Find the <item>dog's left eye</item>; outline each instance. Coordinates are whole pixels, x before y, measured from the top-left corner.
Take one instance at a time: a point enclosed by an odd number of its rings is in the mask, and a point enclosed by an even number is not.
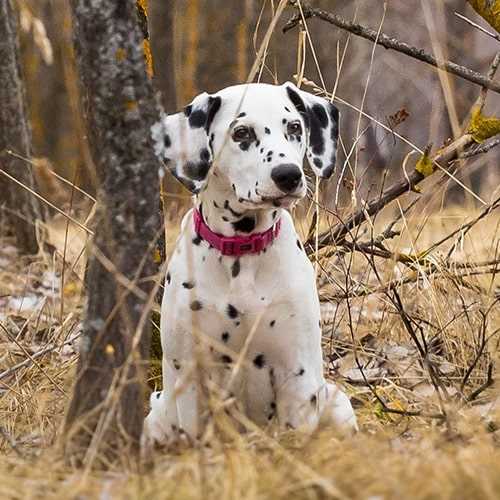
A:
[[[289,122],[287,126],[287,131],[288,135],[301,135],[302,131],[302,129],[301,125],[299,121],[295,121],[293,122]]]
[[[233,135],[233,140],[237,142],[246,141],[251,140],[252,138],[251,130],[248,127],[244,126],[239,126],[234,130]]]

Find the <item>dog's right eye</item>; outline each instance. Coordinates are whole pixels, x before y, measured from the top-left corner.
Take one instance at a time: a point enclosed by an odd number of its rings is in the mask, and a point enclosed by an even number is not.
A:
[[[251,134],[251,132],[249,128],[245,126],[238,126],[234,131],[232,136],[234,141],[238,142],[251,140],[252,139]]]

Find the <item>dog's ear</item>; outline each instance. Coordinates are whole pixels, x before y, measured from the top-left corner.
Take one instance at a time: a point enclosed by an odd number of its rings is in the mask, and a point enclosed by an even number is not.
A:
[[[329,178],[334,171],[337,153],[339,113],[337,108],[327,100],[303,91],[299,89],[291,82],[286,82],[283,86],[289,98],[295,107],[302,115],[308,132],[307,141],[307,157],[310,165],[314,172],[320,177],[325,178]]]
[[[164,162],[171,173],[193,193],[198,193],[205,185],[213,159],[213,155],[209,138],[211,124],[221,105],[221,100],[219,96],[202,93],[195,98],[182,112],[170,115],[163,114],[160,121],[154,125],[151,130],[156,155]]]

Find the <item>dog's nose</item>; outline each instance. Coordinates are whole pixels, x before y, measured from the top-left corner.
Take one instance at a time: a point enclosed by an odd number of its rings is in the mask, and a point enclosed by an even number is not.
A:
[[[276,166],[272,169],[271,174],[272,179],[280,190],[285,193],[289,193],[294,191],[298,186],[302,178],[302,173],[300,169],[297,165],[293,164],[284,164]]]

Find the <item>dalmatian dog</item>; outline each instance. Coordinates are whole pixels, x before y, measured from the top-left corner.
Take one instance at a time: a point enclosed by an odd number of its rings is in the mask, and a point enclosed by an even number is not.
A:
[[[306,155],[312,169],[319,177],[328,178],[334,171],[338,134],[338,111],[330,102],[300,90],[294,84],[272,85],[258,83],[228,87],[212,95],[200,94],[180,113],[163,117],[152,129],[155,151],[175,176],[195,194],[195,205],[182,220],[180,235],[168,267],[161,313],[161,337],[163,353],[163,390],[151,394],[151,410],[145,421],[144,436],[147,442],[168,443],[178,439],[180,433],[195,439],[203,433],[207,412],[206,396],[199,386],[206,381],[227,390],[245,416],[261,427],[274,423],[280,428],[312,431],[322,422],[332,424],[345,434],[357,429],[356,419],[349,399],[337,386],[324,379],[319,304],[313,268],[296,233],[291,216],[287,210],[307,194],[303,160]]]

